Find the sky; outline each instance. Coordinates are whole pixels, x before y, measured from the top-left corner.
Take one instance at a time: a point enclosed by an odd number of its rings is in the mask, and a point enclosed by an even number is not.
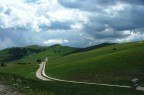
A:
[[[32,45],[36,45],[49,46],[55,44],[59,44],[67,46],[76,47],[86,47],[103,43],[108,42],[115,43],[119,43],[135,41],[144,40],[144,0],[0,0],[0,49],[11,47],[23,46]]]

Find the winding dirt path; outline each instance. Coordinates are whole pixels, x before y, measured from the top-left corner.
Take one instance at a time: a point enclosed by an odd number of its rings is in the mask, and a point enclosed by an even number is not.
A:
[[[38,78],[42,80],[49,81],[58,81],[70,83],[81,84],[94,85],[106,86],[110,87],[114,87],[127,88],[131,88],[131,86],[118,85],[106,84],[94,83],[84,82],[72,81],[59,79],[48,76],[45,74],[45,66],[48,61],[48,58],[46,58],[45,61],[44,61],[40,64],[40,68],[38,69],[36,73],[37,77]],[[144,91],[144,87],[139,86],[135,89],[138,90]]]
[[[42,71],[44,70],[43,67],[44,69],[43,64],[46,62],[41,62],[43,63],[39,64],[39,68],[36,73],[36,77],[41,80],[46,81],[51,80],[47,78],[42,75]]]
[[[37,78],[42,79],[40,80],[51,81],[49,80],[54,81],[60,81],[70,83],[82,84],[86,84],[97,85],[105,86],[116,87],[128,88],[132,88],[129,86],[124,86],[118,85],[106,84],[94,83],[84,82],[72,81],[59,79],[48,76],[45,74],[45,66],[48,60],[47,58],[45,61],[44,61],[40,64],[40,68],[37,70],[36,74]]]

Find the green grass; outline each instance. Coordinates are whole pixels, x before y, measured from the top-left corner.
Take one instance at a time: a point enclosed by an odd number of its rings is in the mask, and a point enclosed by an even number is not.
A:
[[[46,69],[46,73],[51,76],[57,78],[70,80],[85,81],[91,82],[108,83],[117,84],[130,85],[130,80],[136,77],[137,78],[138,78],[142,81],[144,81],[144,59],[143,61],[144,53],[144,41],[143,43],[135,42],[131,42],[133,43],[118,44],[105,47],[97,49],[82,53],[78,53],[74,54],[54,59],[56,60],[52,60],[50,59],[47,65]],[[117,50],[113,50],[113,48],[117,48]]]
[[[35,74],[37,69],[39,68],[38,63],[34,63],[28,64],[28,63],[24,65],[23,64],[11,63],[12,64],[8,64],[7,67],[0,67],[0,72],[4,73],[15,74],[19,76],[32,79],[36,79]]]
[[[45,49],[44,48],[46,47],[40,47],[36,46],[35,48],[31,46],[27,47],[18,47],[8,48],[0,51],[0,62],[4,62],[9,63],[7,62],[18,60],[24,57],[34,53],[38,53],[44,51]]]
[[[68,53],[74,51],[78,49],[78,48],[69,47],[65,46],[62,46],[57,44],[55,45],[47,47],[45,46],[40,46],[34,45],[23,47],[16,47],[5,49],[0,51],[0,62],[8,63],[12,61],[27,62],[34,62],[38,59],[44,59],[46,57],[53,58],[63,56]]]
[[[66,46],[55,45],[45,48],[45,51],[37,53],[34,53],[28,56],[24,57],[20,60],[18,61],[23,62],[34,62],[38,59],[43,59],[47,57],[50,59],[54,59],[54,58],[62,56],[67,53],[77,50],[77,48],[68,47]]]
[[[98,86],[92,85],[76,84],[69,83],[57,82],[53,81],[47,82],[42,81],[34,80],[28,78],[24,78],[13,74],[6,74],[0,73],[0,80],[4,82],[3,83],[10,85],[15,84],[19,84],[16,86],[12,86],[15,88],[21,93],[24,93],[26,95],[142,95],[143,93],[144,92],[133,90],[134,89],[120,88],[112,87]],[[26,87],[31,87],[28,89],[24,88]],[[20,82],[16,81],[19,80],[18,79],[22,81]]]
[[[7,67],[0,67],[0,80],[11,85],[14,83],[17,83],[17,81],[11,79],[14,77],[15,79],[19,79],[20,78],[23,82],[18,84],[21,86],[17,87],[17,89],[21,92],[22,92],[28,95],[142,95],[143,92],[130,89],[110,87],[90,85],[78,84],[58,82],[55,81],[45,82],[39,80],[35,77],[35,73],[39,66],[36,62],[37,59],[48,57],[49,61],[46,66],[46,73],[51,76],[57,78],[65,79],[69,80],[86,81],[93,82],[106,83],[126,85],[130,85],[130,81],[131,79],[136,77],[143,81],[144,81],[144,62],[143,58],[144,54],[144,41],[143,43],[135,42],[131,42],[133,43],[117,44],[98,48],[83,52],[79,52],[64,56],[64,55],[74,51],[78,49],[76,48],[66,47],[58,45],[56,45],[49,47],[44,47],[43,48],[44,50],[38,53],[34,52],[18,60],[8,62]],[[38,46],[29,46],[24,48],[29,48],[33,49],[42,48],[42,47]],[[29,85],[32,90],[30,91],[22,88]],[[2,51],[0,55],[7,54],[7,52]],[[19,63],[27,63],[25,64],[17,64]],[[112,49],[117,48],[117,51]],[[32,64],[27,64],[30,63]]]
[[[26,77],[34,79],[36,79],[35,74],[36,70],[38,69],[39,65],[37,64],[40,64],[36,62],[38,58],[39,59],[43,59],[47,57],[49,57],[49,59],[52,59],[57,57],[62,56],[67,53],[72,51],[77,50],[77,48],[67,47],[68,46],[55,45],[48,47],[44,47],[35,45],[31,45],[31,46],[24,47],[27,49],[33,49],[31,50],[40,49],[44,49],[44,50],[38,53],[32,52],[34,53],[27,55],[29,56],[24,56],[24,57],[18,60],[7,62],[7,67],[0,67],[0,72],[10,73],[19,75],[20,76]],[[8,57],[9,53],[8,51],[9,51],[14,48],[10,48],[12,49],[7,49],[0,51],[0,52],[5,53],[5,57],[7,55]],[[53,51],[55,50],[56,52]],[[1,53],[0,55],[2,55]]]

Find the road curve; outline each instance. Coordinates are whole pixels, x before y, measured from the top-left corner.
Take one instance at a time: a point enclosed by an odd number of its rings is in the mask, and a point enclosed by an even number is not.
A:
[[[37,78],[41,79],[41,80],[46,80],[46,81],[48,80],[49,81],[51,80],[51,81],[61,81],[61,82],[67,82],[67,83],[75,83],[75,84],[100,85],[100,86],[109,86],[110,87],[132,88],[130,86],[122,86],[122,85],[112,85],[112,84],[100,84],[100,83],[78,82],[78,81],[69,81],[69,80],[62,80],[62,79],[53,78],[53,77],[48,76],[45,74],[45,66],[48,60],[43,61],[42,63],[40,64],[40,68],[38,69],[39,71],[36,71],[39,72]],[[41,72],[41,73],[40,73]],[[36,74],[37,75],[37,74]],[[40,75],[41,74],[41,75]]]
[[[41,80],[46,81],[50,80],[42,75],[43,67],[44,62],[43,61],[40,65],[39,63],[39,68],[36,72],[36,77]]]

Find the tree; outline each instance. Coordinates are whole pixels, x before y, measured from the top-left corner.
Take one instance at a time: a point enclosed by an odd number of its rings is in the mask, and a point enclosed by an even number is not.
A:
[[[117,48],[113,48],[113,50],[117,50]]]
[[[56,50],[53,50],[55,54],[56,52],[57,54]]]
[[[37,59],[36,63],[37,62],[41,62],[42,60],[41,59]]]
[[[62,52],[60,51],[62,50],[58,50],[58,53]]]
[[[1,67],[4,67],[7,66],[3,63],[1,63]]]

